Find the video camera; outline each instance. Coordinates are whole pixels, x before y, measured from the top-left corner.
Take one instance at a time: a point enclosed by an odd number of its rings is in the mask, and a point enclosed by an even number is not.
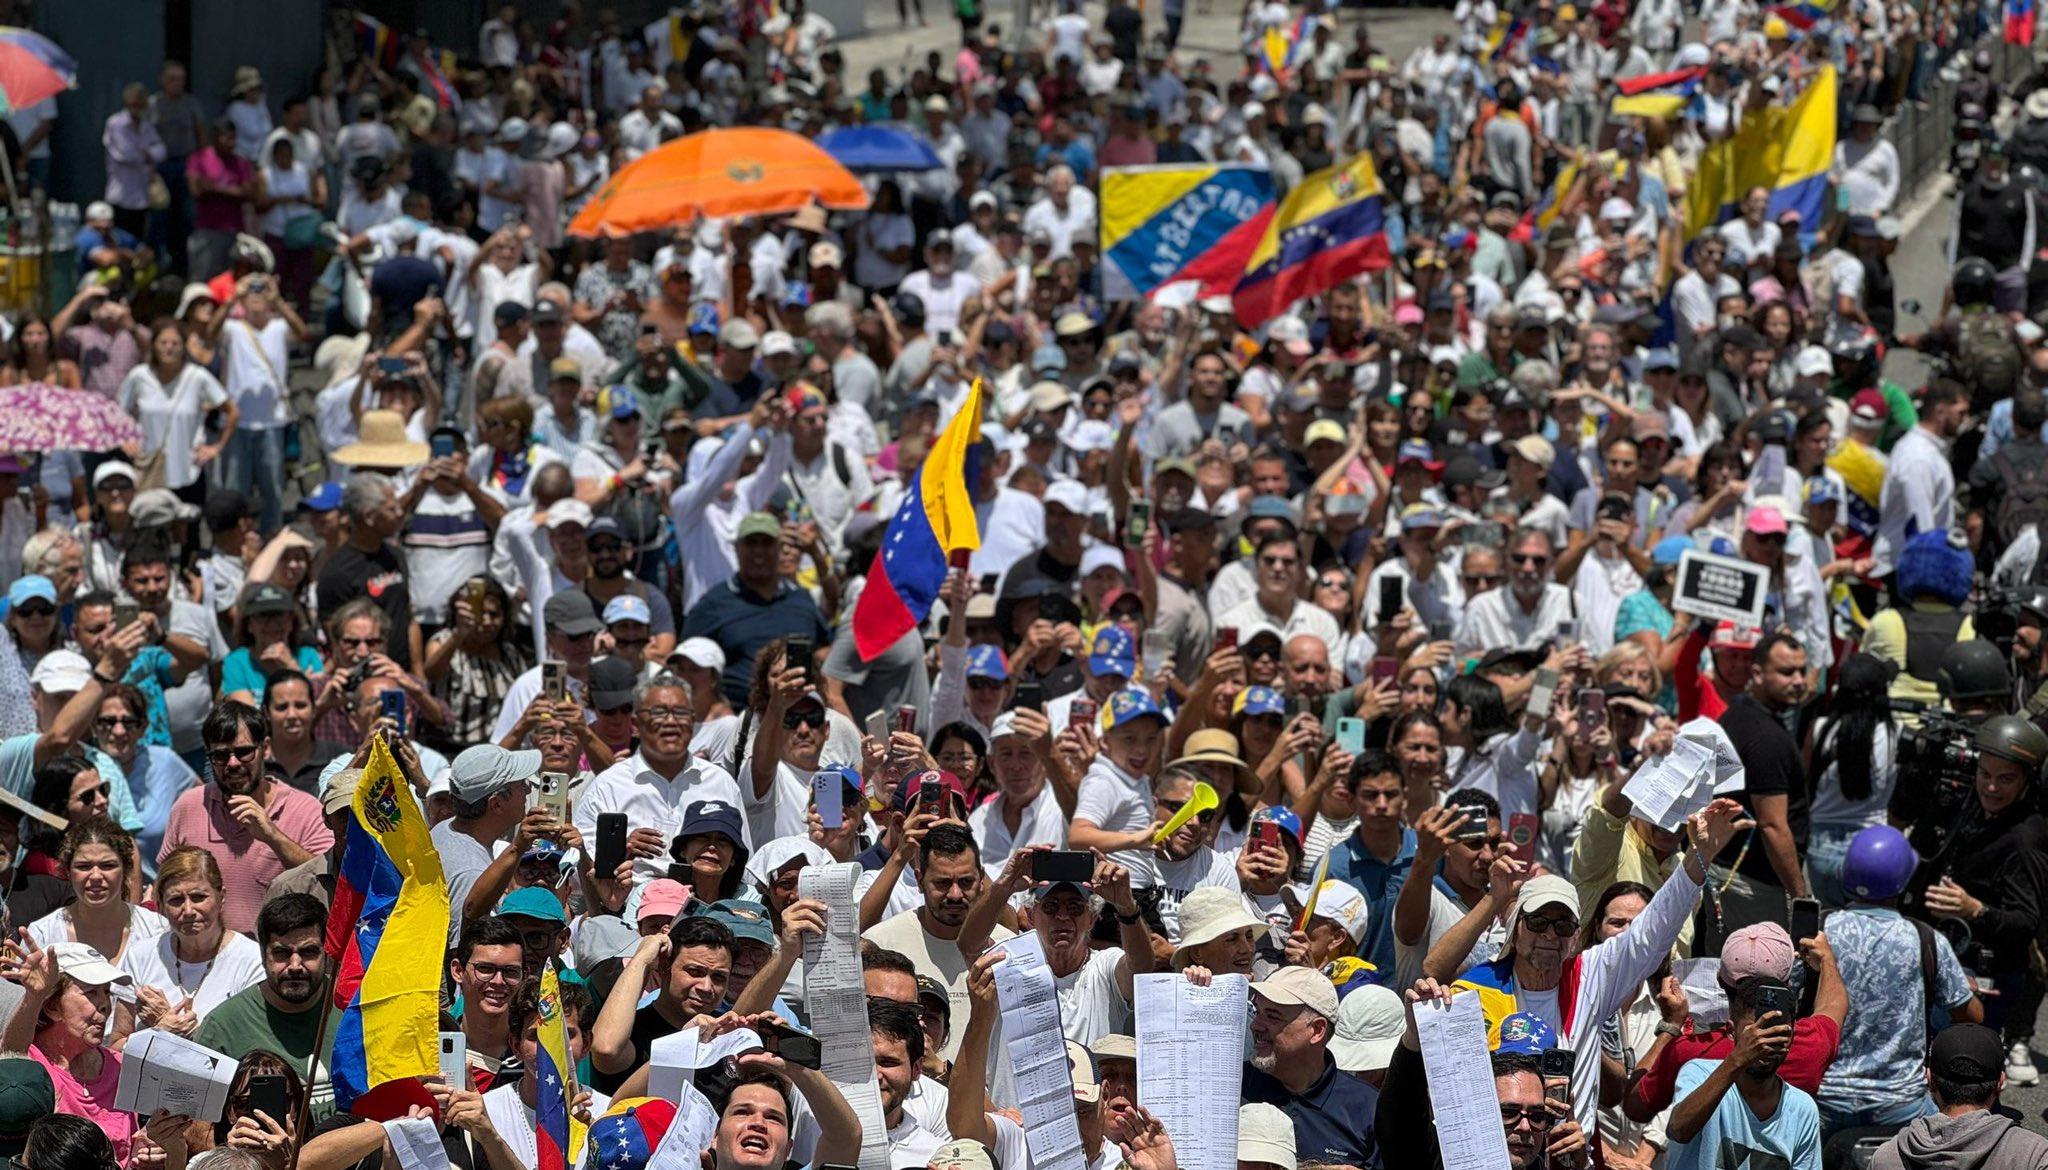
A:
[[[1906,700],[1891,700],[1892,711],[1918,714],[1918,725],[1901,729],[1892,812],[1907,824],[1906,837],[1923,861],[1903,899],[1908,907],[1917,908],[1921,893],[1939,877],[1948,845],[1978,807],[1974,795],[1980,752],[1976,744],[1976,725],[1951,713]]]

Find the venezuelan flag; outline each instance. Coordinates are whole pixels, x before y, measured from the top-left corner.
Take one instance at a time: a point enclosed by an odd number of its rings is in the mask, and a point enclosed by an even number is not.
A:
[[[1303,179],[1278,208],[1233,295],[1238,321],[1250,329],[1281,314],[1293,302],[1326,290],[1359,273],[1384,268],[1390,261],[1382,210],[1385,193],[1369,155],[1360,154],[1348,162],[1319,171]]]
[[[1735,215],[1740,201],[1753,186],[1769,191],[1767,218],[1774,220],[1788,210],[1798,210],[1805,231],[1814,231],[1820,225],[1837,130],[1838,77],[1833,66],[1824,66],[1789,105],[1775,105],[1747,115],[1733,135],[1706,148],[1697,166],[1686,208],[1688,240]]]
[[[1216,240],[1213,245],[1194,257],[1146,294],[1149,300],[1171,307],[1184,308],[1201,298],[1219,295],[1231,295],[1247,269],[1251,257],[1263,240],[1277,206],[1269,200],[1253,216]]]
[[[380,735],[358,783],[326,933],[326,948],[336,971],[333,1004],[340,1011],[330,1064],[337,1108],[379,1121],[403,1116],[413,1103],[432,1107],[432,1098],[416,1078],[437,1074],[441,963],[423,961],[445,950],[451,908],[439,856],[415,796]]]
[[[2033,0],[2004,0],[2003,43],[2017,45],[2031,45],[2034,39],[2035,21]]]
[[[949,552],[979,548],[978,526],[970,493],[968,461],[970,448],[979,440],[983,416],[983,384],[977,377],[964,404],[933,443],[889,525],[858,600],[852,618],[857,650],[864,661],[873,659],[924,620],[945,581]]]
[[[1706,73],[1703,66],[1632,78],[1615,83],[1619,94],[1610,105],[1610,116],[1637,116],[1664,119],[1676,116],[1691,104]]]
[[[1206,260],[1232,232],[1273,205],[1272,175],[1265,167],[1207,163],[1104,168],[1100,180],[1102,279],[1105,300],[1131,300],[1149,295],[1186,266]],[[1247,244],[1221,293],[1227,294],[1243,271],[1252,246]]]
[[[1277,78],[1285,78],[1307,56],[1312,46],[1312,35],[1317,17],[1304,13],[1288,26],[1268,26],[1263,37],[1260,65],[1268,73]]]
[[[1771,14],[1783,20],[1789,25],[1802,31],[1809,31],[1816,25],[1832,15],[1835,0],[1813,0],[1813,2],[1774,6],[1769,10]]]
[[[535,1132],[538,1170],[567,1170],[579,1160],[587,1127],[572,1114],[571,1103],[575,1089],[566,1041],[566,1028],[561,1002],[560,984],[554,961],[550,960],[544,970],[539,986],[539,1043],[535,1070]]]
[[[1511,17],[1504,12],[1497,16],[1495,26],[1488,32],[1486,44],[1486,58],[1490,62],[1497,58],[1502,52],[1511,50],[1527,36],[1529,28],[1527,20],[1521,17]]]
[[[366,15],[358,14],[353,17],[353,27],[361,52],[387,70],[396,63],[400,48],[400,39],[392,30],[376,19]]]

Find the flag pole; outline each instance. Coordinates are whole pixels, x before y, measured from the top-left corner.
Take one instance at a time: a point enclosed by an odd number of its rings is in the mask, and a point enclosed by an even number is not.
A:
[[[303,1095],[293,1129],[296,1137],[288,1170],[297,1170],[299,1156],[308,1137],[310,1126],[310,1110],[322,1050],[326,1043],[329,1021],[333,1015],[332,994],[336,973],[334,969],[336,961],[332,955],[325,957],[326,972],[322,980],[319,1000],[321,1016],[316,1025],[316,1032]],[[332,1082],[330,1069],[330,1087]]]

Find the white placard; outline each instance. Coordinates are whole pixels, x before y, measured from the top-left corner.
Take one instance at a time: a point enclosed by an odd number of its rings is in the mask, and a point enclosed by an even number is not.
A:
[[[132,1033],[124,1049],[112,1107],[147,1118],[159,1110],[208,1122],[220,1121],[239,1062],[176,1034],[145,1028]]]
[[[1675,580],[1672,610],[1717,621],[1726,620],[1751,628],[1761,628],[1769,586],[1768,569],[1745,560],[1689,549],[1681,555]]]
[[[1242,975],[1218,975],[1208,987],[1195,986],[1179,973],[1137,975],[1134,980],[1137,1053],[1137,1088],[1140,1104],[1162,1122],[1174,1140],[1180,1170],[1236,1170],[1238,1108],[1247,1035],[1249,983]]]

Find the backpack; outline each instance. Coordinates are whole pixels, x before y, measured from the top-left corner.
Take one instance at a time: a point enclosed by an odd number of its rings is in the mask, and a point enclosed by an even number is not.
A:
[[[2004,449],[1994,454],[1991,463],[1998,475],[2002,490],[1993,517],[1994,531],[2002,545],[2011,545],[2028,525],[2035,525],[2042,537],[2048,537],[2048,461],[2031,459],[2025,469],[2017,467]]]
[[[1962,313],[1958,325],[1957,368],[1961,381],[1971,391],[1973,412],[1984,413],[1998,400],[2010,396],[2017,384],[2024,361],[2009,324],[2002,316],[1987,309]]]

